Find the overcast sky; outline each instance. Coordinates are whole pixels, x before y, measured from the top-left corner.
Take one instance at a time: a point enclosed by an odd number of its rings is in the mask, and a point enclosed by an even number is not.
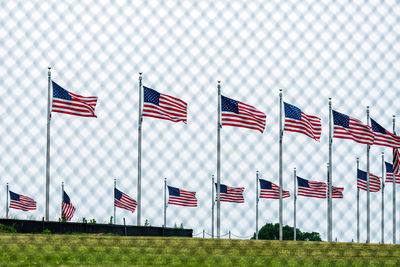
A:
[[[162,226],[163,183],[166,176],[169,185],[198,193],[198,208],[168,207],[167,225],[181,224],[199,234],[202,230],[211,233],[211,175],[216,175],[216,155],[217,81],[221,79],[222,95],[254,106],[267,115],[264,134],[243,128],[224,127],[221,132],[221,182],[229,186],[244,186],[245,204],[222,203],[221,234],[230,231],[237,236],[251,236],[255,230],[255,176],[258,169],[261,178],[278,183],[279,88],[283,89],[284,101],[297,106],[305,113],[318,116],[322,119],[322,135],[319,143],[301,134],[285,132],[283,139],[283,171],[284,189],[293,192],[293,168],[297,167],[297,174],[306,179],[326,181],[326,164],[328,160],[328,98],[332,97],[333,109],[366,122],[366,106],[370,105],[370,117],[392,132],[392,115],[400,116],[398,104],[400,36],[400,5],[395,1],[170,1],[74,1],[42,1],[4,0],[0,4],[0,170],[1,216],[5,216],[5,191],[7,181],[12,191],[32,197],[38,202],[38,211],[24,212],[11,209],[10,216],[17,218],[41,219],[45,212],[45,178],[47,83],[47,67],[52,66],[52,79],[71,92],[87,96],[99,96],[96,111],[98,118],[84,118],[54,113],[51,122],[51,176],[50,219],[56,221],[60,217],[61,181],[77,209],[73,221],[95,218],[99,222],[108,222],[113,212],[113,182],[116,177],[118,189],[137,199],[138,72],[143,72],[143,84],[160,92],[180,98],[188,103],[188,125],[144,117],[142,143],[142,222],[148,219],[151,225]],[[347,140],[335,139],[333,143],[333,185],[344,187],[344,199],[333,199],[333,237],[341,241],[356,240],[356,158],[360,157],[360,168],[366,170],[366,146]],[[326,200],[299,197],[297,203],[297,226],[303,231],[317,231],[326,239]],[[371,193],[371,242],[380,242],[380,193]],[[259,225],[278,221],[278,200],[260,199]],[[387,162],[392,160],[390,149],[376,146],[371,149],[371,173],[382,176],[381,155],[384,151]],[[392,186],[388,185],[385,194],[386,241],[392,241]],[[366,194],[361,192],[361,240],[366,240]],[[293,225],[293,198],[284,199],[284,224]],[[136,214],[117,209],[117,222],[122,224],[124,216],[128,224],[136,224]]]

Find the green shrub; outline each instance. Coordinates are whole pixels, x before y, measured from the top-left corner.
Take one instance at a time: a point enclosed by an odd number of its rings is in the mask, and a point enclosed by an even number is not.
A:
[[[42,233],[43,234],[51,234],[51,231],[48,229],[44,229]]]
[[[15,233],[17,232],[15,228],[14,227],[1,224],[0,225],[0,233]]]

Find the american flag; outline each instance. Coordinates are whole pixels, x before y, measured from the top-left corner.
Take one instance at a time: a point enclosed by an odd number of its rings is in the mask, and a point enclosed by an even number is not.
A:
[[[357,172],[357,188],[362,190],[367,191],[367,173],[363,171],[358,169]],[[380,191],[381,187],[381,185],[380,178],[377,176],[370,173],[369,176],[369,186],[370,192],[376,192]]]
[[[187,103],[177,98],[164,94],[159,93],[153,89],[143,86],[144,97],[143,110],[142,116],[144,116],[156,118],[163,119],[175,122],[181,121],[187,124]]]
[[[338,187],[332,186],[332,198],[343,198],[343,195],[344,187]],[[329,191],[329,188],[328,189]]]
[[[243,195],[244,187],[230,187],[223,184],[220,184],[220,201],[223,202],[242,203],[244,203],[244,199]],[[217,200],[217,192],[216,194],[216,202]],[[216,186],[217,189],[217,184],[215,184]]]
[[[223,126],[229,126],[242,127],[257,130],[263,133],[265,126],[266,115],[252,106],[246,104],[229,98],[221,95],[221,121]]]
[[[279,193],[280,189],[279,186],[269,181],[261,179],[259,179],[260,185],[260,198],[275,199],[279,199],[280,191]],[[290,197],[290,195],[289,191],[283,190],[282,191],[282,198],[286,198]]]
[[[386,170],[386,183],[393,183],[393,177],[395,176],[395,183],[400,184],[400,175],[398,174],[395,175],[395,174],[393,170],[393,165],[391,163],[385,162]]]
[[[95,109],[97,101],[97,97],[91,96],[93,97],[84,97],[67,91],[53,81],[52,80],[53,93],[52,112],[56,112],[61,113],[73,115],[87,117],[97,117],[95,114]]]
[[[8,207],[25,211],[32,210],[36,210],[36,201],[33,200],[33,199],[26,196],[9,191],[10,195],[10,206]]]
[[[72,204],[69,197],[65,191],[63,193],[62,211],[62,217],[64,218],[68,221],[70,221],[72,218],[76,209]]]
[[[337,112],[333,110],[334,129],[334,133],[333,137],[336,138],[349,139],[359,143],[372,145],[374,141],[374,134],[369,126],[365,125],[360,121],[356,119],[350,117],[344,114]]]
[[[318,182],[306,180],[302,178],[298,177],[297,176],[298,187],[298,191],[297,195],[300,196],[310,197],[319,198],[327,198],[327,184],[323,182]]]
[[[287,103],[284,103],[285,119],[285,123],[284,130],[289,131],[296,132],[304,134],[309,137],[319,141],[321,133],[321,119],[318,117],[312,115],[308,115],[304,113],[297,107]]]
[[[400,136],[397,136],[391,133],[385,129],[375,121],[371,118],[371,124],[372,130],[374,134],[374,145],[379,145],[394,148],[400,148]]]
[[[184,190],[170,186],[168,186],[169,198],[168,204],[190,207],[197,207],[197,205],[196,192],[192,192]]]
[[[393,172],[397,174],[398,175],[400,175],[400,153],[398,149],[393,149]]]
[[[137,202],[131,198],[126,194],[120,191],[116,188],[114,188],[114,205],[117,207],[131,211],[133,213],[135,210],[137,206]]]

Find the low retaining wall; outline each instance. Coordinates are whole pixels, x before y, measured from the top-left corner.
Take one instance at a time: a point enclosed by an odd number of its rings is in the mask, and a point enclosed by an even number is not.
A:
[[[117,235],[125,236],[165,236],[188,237],[192,237],[193,233],[193,229],[182,229],[158,227],[146,226],[140,226],[105,224],[96,224],[73,222],[36,221],[32,220],[4,219],[0,219],[0,224],[14,227],[18,233],[41,233],[46,229],[50,230],[52,234],[90,233],[109,233]]]

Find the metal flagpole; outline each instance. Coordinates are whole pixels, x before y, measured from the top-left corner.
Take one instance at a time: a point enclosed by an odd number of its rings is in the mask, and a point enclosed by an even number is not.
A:
[[[297,200],[296,191],[296,181],[297,177],[296,172],[296,168],[294,168],[294,192],[293,190],[294,194],[294,217],[293,215],[294,221],[294,241],[296,241],[296,204]]]
[[[259,200],[258,191],[259,175],[259,173],[257,170],[256,173],[256,240],[258,240],[258,204]]]
[[[218,108],[217,129],[217,237],[219,240],[220,236],[220,170],[221,166],[220,153],[220,140],[221,120],[221,85],[219,80],[218,83],[217,87],[218,91]]]
[[[382,188],[381,211],[381,244],[384,244],[384,190],[385,186],[384,179],[384,152],[382,152]]]
[[[393,238],[393,244],[396,244],[396,180],[396,174],[397,173],[393,172],[393,177],[394,175],[393,182],[393,205],[392,203],[393,207],[393,234],[392,232]],[[393,115],[393,134],[396,134],[395,125],[395,115]],[[393,160],[394,158],[394,153],[393,155]],[[393,163],[394,166],[394,160],[392,163]]]
[[[141,144],[142,136],[141,138],[142,124],[142,74],[140,71],[139,76],[139,110],[138,115],[139,113],[138,124],[138,160],[137,191],[137,198],[138,198],[136,211],[137,213],[137,226],[141,226]]]
[[[165,178],[164,181],[164,227],[166,227],[166,211],[167,207],[166,196],[167,180],[167,178]]]
[[[332,105],[331,98],[329,98],[329,152],[328,173],[328,241],[332,243],[332,181],[332,144],[333,140],[332,133]]]
[[[9,186],[7,182],[6,187],[6,219],[8,219],[8,215],[9,209],[8,204],[9,190]]]
[[[283,135],[282,114],[283,113],[282,106],[282,89],[279,89],[279,97],[280,101],[279,103],[280,107],[279,128],[279,188],[280,186],[279,193],[279,240],[283,240],[283,229],[282,231],[283,223],[283,207],[282,192],[283,188],[282,167],[282,143]]]
[[[48,96],[47,117],[47,135],[46,156],[46,193],[45,214],[45,220],[48,221],[49,219],[49,204],[50,184],[50,131],[51,111],[51,67],[48,67]]]
[[[360,221],[359,204],[359,200],[360,190],[357,185],[357,241],[359,244],[360,240]],[[359,158],[357,156],[357,173],[356,177],[358,177],[359,162]],[[359,179],[357,178],[356,178],[357,180]],[[357,183],[358,185],[358,180]]]
[[[330,220],[330,207],[331,201],[330,203],[332,193],[333,192],[329,190],[330,181],[329,172],[329,163],[327,163],[327,177],[328,189],[327,194],[328,192],[327,205],[327,219],[328,217],[327,226],[328,238],[328,242],[332,242],[332,236]]]
[[[367,238],[366,243],[370,243],[370,163],[370,145],[367,144]],[[368,105],[366,110],[367,112],[367,124],[369,127],[369,106]]]
[[[64,182],[62,182],[61,187],[61,221],[63,221],[63,210],[62,206],[64,198]]]
[[[212,200],[212,215],[211,219],[212,217],[211,232],[211,237],[214,238],[214,214],[215,200],[214,195],[215,197],[214,188],[215,187],[214,180],[214,175],[212,175],[212,198],[211,196]]]
[[[116,179],[114,179],[114,199],[113,204],[114,202],[113,206],[114,204],[114,211],[113,209],[114,215],[114,224],[116,224],[116,210],[115,201],[116,195],[115,197],[116,185]]]

